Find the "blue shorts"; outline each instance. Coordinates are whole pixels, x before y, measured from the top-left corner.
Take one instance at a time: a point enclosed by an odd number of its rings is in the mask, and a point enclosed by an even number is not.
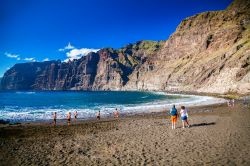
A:
[[[180,118],[184,121],[185,120],[187,120],[187,116],[184,116]]]

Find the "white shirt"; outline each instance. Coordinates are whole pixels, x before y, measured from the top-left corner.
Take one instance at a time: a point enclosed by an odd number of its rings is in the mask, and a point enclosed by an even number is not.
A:
[[[187,116],[187,109],[183,109],[185,110],[181,109],[180,113],[181,115],[181,117]]]

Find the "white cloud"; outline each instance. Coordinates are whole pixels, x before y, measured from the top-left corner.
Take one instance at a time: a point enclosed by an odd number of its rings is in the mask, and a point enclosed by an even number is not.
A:
[[[5,52],[4,54],[8,57],[10,58],[14,58],[18,60],[21,60],[19,56],[20,55],[14,54],[10,54],[12,53]]]
[[[64,60],[64,62],[68,62],[70,60],[77,59],[81,58],[81,57],[86,55],[91,52],[96,52],[100,50],[98,49],[83,48],[79,49],[75,48],[76,49],[73,49],[66,53],[66,55],[68,58]]]
[[[46,58],[42,61],[49,61],[49,58]]]
[[[7,57],[12,58],[13,58],[19,61],[22,60],[27,61],[36,62],[36,59],[34,58],[26,58],[22,59],[18,54],[13,54],[6,52],[4,53]]]
[[[71,50],[75,48],[73,45],[72,46],[70,42],[69,41],[68,45],[63,48],[60,48],[59,51],[60,51],[63,52],[61,51]]]
[[[35,62],[36,61],[35,58],[25,58],[22,60],[29,61]]]

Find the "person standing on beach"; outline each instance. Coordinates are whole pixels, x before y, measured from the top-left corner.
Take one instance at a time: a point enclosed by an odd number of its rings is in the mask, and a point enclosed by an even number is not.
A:
[[[67,119],[68,125],[70,125],[71,119],[71,112],[68,112],[67,115]]]
[[[186,110],[185,106],[181,106],[181,111],[180,111],[182,122],[183,128],[185,128],[185,122],[188,126],[187,125],[188,129],[190,126],[187,119],[188,115],[187,112],[187,108]]]
[[[229,98],[227,101],[228,107],[231,107],[231,100]]]
[[[233,98],[232,101],[232,107],[234,107],[235,100]]]
[[[100,109],[96,114],[96,117],[99,121],[100,119]]]
[[[56,126],[57,113],[58,112],[54,112],[53,115],[54,126]]]
[[[76,110],[74,113],[74,118],[75,122],[76,122],[78,114]]]
[[[119,118],[119,113],[117,108],[116,108],[113,114],[114,116],[114,118]]]
[[[175,109],[175,105],[173,105],[173,106],[170,110],[171,119],[172,125],[172,129],[175,129],[176,127],[176,123],[178,115],[178,112],[176,108]]]

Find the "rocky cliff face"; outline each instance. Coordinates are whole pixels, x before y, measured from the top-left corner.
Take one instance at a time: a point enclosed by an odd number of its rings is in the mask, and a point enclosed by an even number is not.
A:
[[[250,93],[250,9],[250,5],[249,1],[243,0],[235,0],[225,11],[218,11],[206,12],[187,18],[180,23],[176,30],[167,41],[154,42],[150,41],[141,41],[134,44],[130,44],[123,48],[116,50],[110,48],[101,50],[96,53],[92,53],[78,60],[71,61],[67,63],[63,63],[59,61],[24,63],[26,64],[17,64],[5,73],[2,82],[3,89],[13,89],[60,90],[158,90],[181,91],[189,91],[215,93],[225,93],[229,92],[246,93]]]
[[[129,80],[128,76],[133,72],[135,68],[146,62],[148,58],[154,54],[163,46],[163,42],[141,41],[134,44],[130,44],[123,48],[116,50],[110,48],[101,50],[96,53],[91,53],[86,56],[84,56],[80,59],[62,63],[61,61],[36,62],[16,64],[4,74],[4,76],[1,82],[3,89],[12,90],[120,90]]]
[[[248,93],[250,92],[250,21],[250,10],[249,1],[240,0],[235,0],[225,11],[206,12],[184,19],[177,28],[175,33],[168,39],[161,50],[155,56],[156,58],[150,63],[154,66],[152,70],[147,70],[149,66],[146,62],[141,68],[136,71],[130,76],[130,80],[123,89],[160,90],[158,89],[174,91],[190,91],[214,93],[225,93],[229,92]]]

